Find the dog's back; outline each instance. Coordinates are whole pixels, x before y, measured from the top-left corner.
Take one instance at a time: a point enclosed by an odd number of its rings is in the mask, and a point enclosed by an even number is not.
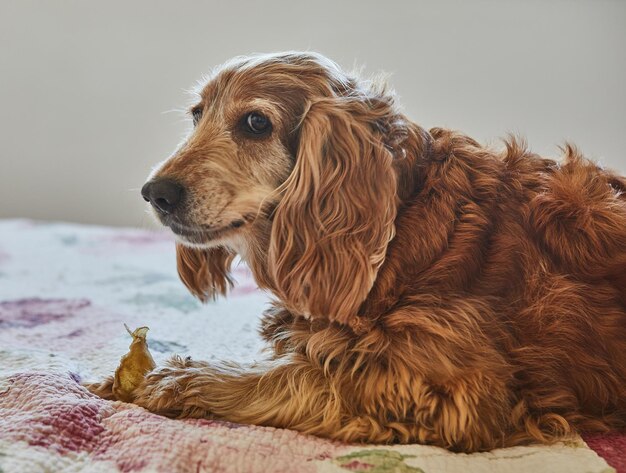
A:
[[[559,414],[581,430],[626,426],[626,181],[586,160],[574,148],[566,146],[564,163],[545,175],[545,187],[532,198],[528,205],[526,227],[540,253],[528,262],[524,297],[526,306],[515,315],[520,345],[512,353],[519,366],[519,388],[529,408],[534,412]]]
[[[571,427],[595,430],[626,426],[626,181],[583,158],[574,148],[567,146],[562,164],[532,154],[514,140],[508,141],[505,153],[494,153],[462,134],[434,128],[429,163],[424,165],[426,176],[413,201],[402,210],[397,221],[397,235],[391,246],[370,300],[387,301],[390,306],[412,304],[414,317],[420,317],[419,332],[437,331],[442,359],[455,352],[478,357],[474,367],[492,375],[494,384],[485,383],[485,391],[499,384],[504,392],[493,395],[491,407],[496,409],[498,394],[513,434],[507,443],[514,444],[527,438],[548,441],[568,433]],[[385,308],[372,303],[370,314],[384,313]],[[400,319],[392,310],[387,322],[396,325]],[[458,332],[466,333],[471,343],[456,338]],[[445,324],[455,328],[446,336],[441,329]],[[478,386],[476,396],[490,396]]]

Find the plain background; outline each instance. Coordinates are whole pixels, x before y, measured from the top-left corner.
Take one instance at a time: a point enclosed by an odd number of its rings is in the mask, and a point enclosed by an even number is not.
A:
[[[176,1],[0,0],[0,217],[19,217],[131,226],[150,226],[139,190],[152,166],[169,156],[189,129],[189,120],[179,111],[191,102],[186,90],[211,69],[234,55],[285,50],[317,50],[349,69],[364,64],[366,73],[388,72],[406,113],[424,127],[443,126],[462,130],[483,142],[498,145],[498,138],[511,131],[525,136],[533,150],[550,156],[558,155],[557,145],[571,139],[589,156],[626,174],[626,1],[617,1],[365,1]]]

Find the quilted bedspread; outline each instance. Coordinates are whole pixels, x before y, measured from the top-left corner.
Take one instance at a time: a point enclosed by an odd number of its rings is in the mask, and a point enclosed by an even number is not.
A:
[[[130,404],[102,400],[86,391],[78,382],[86,379],[95,380],[114,371],[131,340],[124,327],[150,326],[149,347],[157,363],[177,352],[198,359],[249,362],[262,357],[262,343],[256,332],[257,319],[270,297],[257,289],[248,269],[240,264],[233,273],[238,282],[230,297],[203,306],[192,298],[179,281],[175,269],[174,245],[168,234],[142,230],[95,227],[16,220],[0,221],[0,473],[24,472],[338,472],[511,472],[590,473],[615,471],[582,441],[565,445],[520,447],[470,455],[450,453],[441,449],[424,446],[347,445],[286,430],[236,424],[212,420],[170,420]],[[621,436],[612,443],[593,437],[594,448],[607,457],[618,458],[615,450],[626,446]]]

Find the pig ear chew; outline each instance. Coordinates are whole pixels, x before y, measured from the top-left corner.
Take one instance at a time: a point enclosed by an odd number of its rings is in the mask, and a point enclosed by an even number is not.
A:
[[[128,402],[133,400],[134,392],[138,386],[142,383],[146,375],[156,367],[156,365],[149,351],[147,341],[147,333],[149,329],[146,325],[132,331],[125,323],[124,325],[127,331],[133,339],[130,345],[128,353],[121,358],[119,366],[115,372],[112,391],[116,398],[123,401]]]
[[[149,331],[149,328],[145,326],[144,327],[140,327],[136,329],[133,331],[131,331],[127,324],[124,323],[124,326],[131,337],[134,339],[140,338],[145,340],[147,336],[147,332]]]

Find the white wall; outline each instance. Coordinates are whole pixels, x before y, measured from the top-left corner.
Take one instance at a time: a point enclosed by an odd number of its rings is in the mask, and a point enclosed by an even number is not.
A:
[[[622,1],[399,1],[281,1],[55,0],[0,0],[0,217],[26,217],[121,225],[146,226],[150,221],[138,191],[153,164],[169,156],[190,124],[180,114],[168,111],[188,105],[186,92],[204,72],[234,55],[290,49],[316,49],[347,67],[366,64],[366,72],[389,71],[407,113],[423,126],[444,126],[464,130],[481,141],[493,141],[510,130],[525,135],[535,151],[554,155],[563,139],[573,140],[590,156],[626,173],[626,2]]]

